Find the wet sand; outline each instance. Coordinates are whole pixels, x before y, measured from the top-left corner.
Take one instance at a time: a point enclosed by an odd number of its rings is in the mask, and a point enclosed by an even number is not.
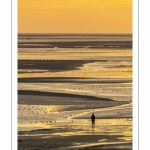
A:
[[[20,34],[18,38],[18,149],[39,150],[48,150],[89,149],[93,149],[97,150],[101,149],[114,150],[132,150],[132,35],[106,35],[88,34],[84,35],[54,34]],[[95,127],[92,128],[90,116],[94,113],[96,117]]]
[[[91,150],[89,149],[96,150],[106,149],[109,150],[132,150],[132,143],[130,142],[123,142],[121,141],[116,144],[115,140],[118,138],[118,136],[113,136],[115,135],[110,136],[104,135],[93,135],[89,136],[83,135],[84,136],[79,136],[75,135],[77,136],[60,137],[46,138],[42,139],[42,137],[32,136],[32,139],[30,136],[26,136],[22,138],[20,138],[18,142],[19,144],[18,148],[21,149],[25,148],[27,149],[34,150],[32,149],[41,150],[45,149],[50,150],[66,150],[70,149],[77,150]],[[100,139],[107,139],[107,142],[99,142]],[[70,145],[72,142],[74,146],[70,146]],[[83,146],[75,146],[78,145],[80,144]],[[88,143],[92,143],[93,144],[88,144]],[[114,140],[112,140],[113,138]]]
[[[89,116],[94,112],[94,113],[98,112],[103,113],[104,110],[107,115],[107,109],[114,111],[115,110],[119,111],[124,108],[123,104],[122,106],[117,106],[108,108],[97,109],[89,111],[88,109],[80,111],[74,110],[76,111],[61,111],[62,117],[64,113],[70,115],[66,119],[62,119],[57,116],[57,121],[45,121],[37,123],[33,122],[30,124],[19,125],[19,129],[23,126],[28,126],[33,127],[27,131],[18,131],[18,149],[24,149],[22,148],[31,149],[52,149],[56,150],[58,149],[62,150],[69,149],[73,149],[77,150],[82,149],[111,149],[132,150],[132,118],[121,118],[117,117],[114,119],[110,118],[100,119],[96,119],[95,127],[92,129],[90,118],[90,116],[88,120],[83,117],[82,119],[77,119],[74,117],[81,117],[86,114]],[[129,105],[124,105],[127,107]],[[50,116],[49,114],[49,118],[51,118]]]
[[[35,98],[36,104],[34,104],[34,98],[29,96],[32,91],[20,91],[19,96],[26,96],[21,94],[26,94],[27,97],[24,98],[24,103],[21,103],[21,99],[19,97],[18,106],[19,113],[18,120],[19,118],[18,130],[19,128],[18,137],[18,149],[51,149],[56,150],[58,149],[63,150],[72,149],[76,150],[83,149],[112,149],[131,150],[132,148],[132,104],[127,101],[125,105],[121,102],[110,100],[97,99],[97,104],[93,97],[93,99],[87,96],[80,97],[80,105],[87,103],[87,107],[81,107],[78,111],[78,106],[76,100],[71,103],[77,106],[73,107],[65,100],[60,99],[60,105],[57,104],[59,97],[52,93],[47,94],[47,92],[40,92],[34,91],[32,96],[36,96]],[[90,117],[93,112],[96,117],[95,127],[92,129]],[[51,98],[55,96],[57,97],[57,102],[52,102]],[[95,104],[95,108],[90,104],[91,100]],[[47,103],[44,103],[44,97],[47,97]],[[65,95],[65,99],[66,98],[71,95]],[[87,98],[90,98],[90,101],[88,102]],[[106,106],[103,106],[105,102]],[[33,100],[31,102],[30,98]],[[52,97],[50,95],[52,94]]]

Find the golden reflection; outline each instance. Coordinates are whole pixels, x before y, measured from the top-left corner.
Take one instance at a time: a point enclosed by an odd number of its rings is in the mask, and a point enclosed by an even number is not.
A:
[[[108,57],[110,59],[112,59],[114,57],[123,57],[132,56],[132,50],[125,50],[121,49],[117,50],[105,50],[97,49],[99,50],[91,49],[86,50],[80,49],[84,52],[80,53],[78,51],[80,50],[72,49],[70,48],[69,50],[58,48],[54,51],[51,51],[51,49],[47,49],[49,50],[42,48],[44,49],[39,49],[39,53],[38,51],[34,52],[34,50],[27,54],[28,48],[26,51],[26,49],[22,52],[19,48],[18,51],[18,59],[22,60],[20,59],[26,60],[24,59],[39,60],[37,59],[42,60],[40,59],[47,60],[54,60],[52,59],[59,60],[63,60],[69,59],[67,60],[84,59],[100,59],[100,58],[104,59]]]
[[[119,137],[118,139],[124,140],[127,141],[132,141],[132,136],[129,137],[127,136],[125,137]]]
[[[18,127],[22,128],[20,127],[29,128],[33,128],[33,129],[37,127],[42,128],[46,128],[47,129],[48,128],[49,129],[53,126],[49,123],[34,123],[28,124],[24,123],[26,124],[18,124]]]
[[[93,78],[131,78],[132,76],[132,71],[130,70],[128,71],[103,71],[99,72],[99,71],[83,72],[85,73],[76,71],[72,72],[66,72],[54,73],[48,74],[50,73],[43,73],[45,74],[41,73],[20,73],[18,74],[18,78],[24,78],[39,77],[63,77],[65,73],[66,78],[67,77],[73,77],[88,78],[88,77]]]
[[[75,142],[71,144],[75,145],[81,145],[81,143]]]
[[[48,110],[46,111],[53,112],[57,112],[62,110],[66,108],[69,108],[71,106],[61,105],[51,105],[46,108]]]
[[[100,139],[102,140],[97,140],[100,142],[106,141],[108,139]]]

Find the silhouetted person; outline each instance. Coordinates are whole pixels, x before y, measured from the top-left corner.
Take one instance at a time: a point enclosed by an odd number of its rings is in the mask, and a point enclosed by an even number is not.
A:
[[[91,119],[92,123],[92,127],[94,127],[95,123],[95,118],[94,114],[92,114]]]

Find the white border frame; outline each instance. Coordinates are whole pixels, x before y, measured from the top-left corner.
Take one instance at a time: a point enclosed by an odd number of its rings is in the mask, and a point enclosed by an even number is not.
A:
[[[1,95],[1,101],[3,101],[0,110],[0,114],[3,120],[0,125],[2,131],[2,135],[0,136],[1,146],[2,148],[7,150],[11,149],[16,150],[17,148],[17,83],[17,32],[18,34],[17,23],[18,23],[17,18],[18,14],[17,13],[18,8],[17,7],[18,0],[12,0],[8,2],[8,0],[4,0],[0,2],[0,16],[1,20],[0,31],[1,35],[0,38],[1,44],[1,51],[3,51],[0,60],[0,68],[2,69],[2,73],[0,74],[0,78],[2,82],[0,87]],[[149,68],[144,69],[144,66],[142,62],[146,61],[146,64],[150,64],[149,61],[149,55],[146,55],[146,52],[149,51],[149,38],[145,36],[148,35],[149,37],[149,31],[150,25],[148,19],[150,13],[149,5],[144,1],[133,0],[133,149],[136,150],[141,148],[141,150],[146,149],[150,149],[147,147],[150,147],[149,140],[146,135],[150,134],[150,126],[147,120],[149,120],[149,115],[145,116],[146,114],[150,114],[148,111],[150,110],[148,105],[149,98],[148,94],[150,90],[144,86],[149,83],[150,79],[149,81],[150,76],[149,71],[146,70]],[[141,111],[147,113],[143,115],[148,119],[144,120],[143,121]],[[139,131],[139,127],[142,128],[142,131]],[[141,47],[142,52],[138,52]],[[140,68],[142,72],[138,73]],[[139,11],[140,11],[140,15],[138,16]],[[142,45],[143,39],[144,37],[144,41]],[[140,123],[138,122],[140,117]],[[140,23],[138,22],[140,18]],[[138,58],[140,54],[140,59]],[[141,98],[141,101],[138,99]]]
[[[18,39],[17,41],[18,35],[18,1],[20,0],[11,0],[12,2],[12,150],[17,150],[18,148],[18,111],[18,81],[17,77],[18,59]]]
[[[139,124],[139,117],[138,119],[139,113],[139,87],[138,79],[139,73],[139,69],[138,67],[139,63],[138,58],[139,60],[139,46],[138,44],[139,40],[139,36],[138,32],[139,28],[139,24],[138,11],[139,7],[138,2],[140,0],[133,0],[133,8],[132,6],[133,12],[132,10],[133,14],[132,13],[133,19],[132,27],[133,35],[133,46],[132,50],[133,58],[133,78],[132,76],[133,80],[133,108],[132,112],[133,116],[133,124],[132,128],[133,134],[133,150],[138,150],[139,146],[139,127],[138,122]]]

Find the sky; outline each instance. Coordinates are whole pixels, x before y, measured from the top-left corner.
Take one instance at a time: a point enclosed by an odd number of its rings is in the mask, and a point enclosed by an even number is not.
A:
[[[18,0],[18,33],[132,33],[132,0]]]

